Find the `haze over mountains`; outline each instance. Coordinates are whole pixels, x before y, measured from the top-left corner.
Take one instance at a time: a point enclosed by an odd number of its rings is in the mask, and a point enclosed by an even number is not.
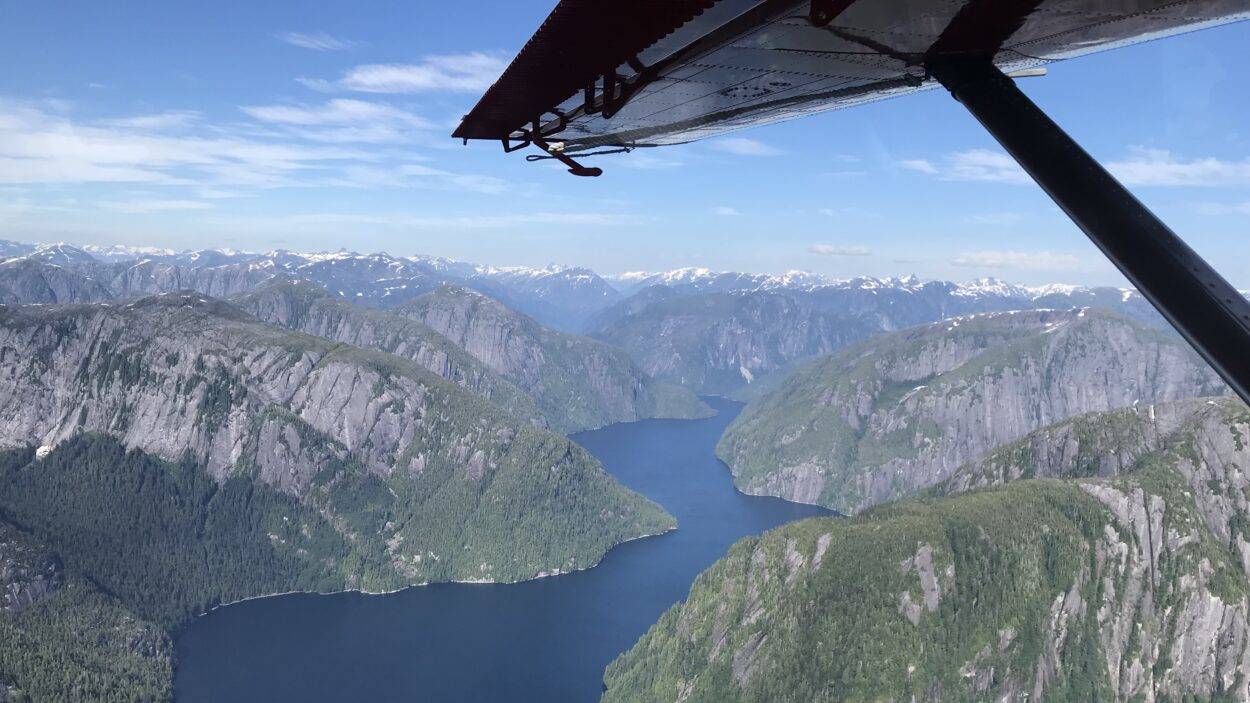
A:
[[[4,242],[0,254],[0,304],[90,302],[185,290],[222,298],[246,294],[277,280],[308,281],[340,300],[388,311],[449,285],[476,290],[552,329],[594,337],[623,350],[644,374],[703,393],[751,397],[802,362],[874,335],[965,314],[1006,310],[1101,307],[1163,329],[1167,326],[1146,300],[1130,289],[1065,285],[1019,286],[988,278],[964,283],[922,280],[916,277],[832,279],[803,271],[772,275],[685,268],[661,273],[628,273],[606,278],[579,266],[491,267],[433,257],[395,257],[387,254],[203,251],[177,252],[147,247],[79,247],[63,244],[41,246]]]

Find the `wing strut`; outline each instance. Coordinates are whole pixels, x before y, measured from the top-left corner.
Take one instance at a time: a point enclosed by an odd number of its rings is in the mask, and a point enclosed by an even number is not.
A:
[[[1250,303],[1087,153],[989,61],[981,59],[931,61],[927,69],[961,102],[1121,271],[1246,402],[1250,404]]]

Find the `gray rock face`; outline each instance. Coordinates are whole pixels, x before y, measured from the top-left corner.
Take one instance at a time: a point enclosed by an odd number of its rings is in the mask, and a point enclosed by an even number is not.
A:
[[[190,455],[220,482],[237,475],[262,481],[316,509],[353,539],[387,544],[396,575],[377,582],[390,587],[433,574],[440,578],[518,579],[556,568],[585,568],[616,542],[666,529],[671,520],[653,504],[617,485],[584,450],[401,358],[263,325],[235,306],[191,293],[144,298],[125,304],[0,308],[0,447],[35,446],[42,452],[79,433],[99,431],[129,446],[172,461]],[[362,486],[374,485],[376,498],[396,516],[376,533],[358,534],[359,516],[349,510]],[[547,474],[559,475],[569,494],[551,495]],[[414,549],[434,545],[443,563]],[[507,508],[521,499],[535,503],[529,511]],[[458,536],[458,526],[477,535],[472,545]],[[577,533],[579,540],[561,540],[558,535]],[[467,563],[478,552],[489,556]]]
[[[678,382],[702,392],[754,396],[748,385],[805,360],[834,352],[848,344],[879,334],[961,315],[998,311],[1096,306],[1154,325],[1163,328],[1167,324],[1139,294],[1130,290],[1068,286],[1022,287],[988,279],[962,284],[945,281],[922,281],[914,277],[882,279],[864,278],[834,282],[807,275],[775,277],[687,270],[649,277],[654,284],[596,315],[586,326],[590,334],[627,350],[643,370],[655,377]]]
[[[1115,701],[1145,703],[1185,700],[1250,700],[1250,582],[1243,562],[1250,460],[1250,409],[1234,398],[1222,397],[1084,415],[1040,430],[965,467],[921,500],[902,500],[851,518],[815,518],[743,540],[695,582],[686,601],[665,614],[642,640],[607,669],[605,701],[712,700]]]
[[[410,360],[422,367],[487,399],[518,417],[527,418],[542,426],[560,425],[564,417],[547,418],[540,413],[532,398],[512,383],[449,340],[423,324],[392,313],[359,307],[337,299],[315,285],[307,282],[276,282],[232,301],[264,322],[357,347],[375,349]]]
[[[1178,339],[1111,314],[1092,311],[994,313],[962,318],[877,338],[811,364],[747,407],[726,432],[718,448],[743,490],[817,503],[848,512],[909,494],[941,481],[959,467],[992,448],[1067,417],[1083,413],[1227,392],[1219,378]]]
[[[43,304],[89,302],[106,300],[112,297],[111,291],[106,287],[70,269],[33,260],[17,259],[0,264],[0,304]]]
[[[424,324],[448,338],[497,373],[528,393],[546,416],[560,419],[552,425],[563,430],[591,428],[650,417],[702,417],[710,411],[687,390],[656,382],[638,369],[623,352],[591,339],[554,331],[478,292],[456,287],[446,287],[399,307],[394,311]]]
[[[1085,415],[1039,430],[966,466],[933,490],[942,495],[1003,485],[1016,480],[1039,477],[1071,478],[1106,507],[1113,519],[1094,548],[1093,560],[1098,572],[1083,575],[1101,582],[1101,601],[1080,604],[1076,611],[1057,614],[1042,671],[1057,672],[1064,633],[1057,625],[1061,619],[1096,616],[1100,647],[1118,700],[1156,701],[1221,690],[1233,700],[1249,699],[1250,627],[1245,597],[1247,565],[1246,519],[1250,514],[1246,494],[1250,487],[1250,409],[1233,397],[1191,400]],[[1144,489],[1137,480],[1083,481],[1083,477],[1121,478],[1147,477],[1156,491]],[[1231,585],[1217,574],[1221,567],[1240,574],[1239,585]],[[1176,481],[1169,491],[1156,492],[1169,481]],[[1046,676],[1034,685],[1044,687]]]
[[[19,610],[40,600],[59,588],[64,583],[65,577],[60,560],[52,551],[7,523],[0,522],[0,612]]]

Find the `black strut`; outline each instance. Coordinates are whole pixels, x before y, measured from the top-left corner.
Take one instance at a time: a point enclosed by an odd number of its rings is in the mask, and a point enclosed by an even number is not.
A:
[[[1167,319],[1246,402],[1250,404],[1250,303],[1031,101],[1009,78],[986,59],[936,59],[929,62],[928,71],[959,100],[1155,307]]]

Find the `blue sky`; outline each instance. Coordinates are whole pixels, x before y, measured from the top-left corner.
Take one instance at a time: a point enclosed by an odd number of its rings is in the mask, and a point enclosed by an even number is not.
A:
[[[836,276],[904,274],[960,280],[989,275],[1021,282],[1120,283],[1119,276],[958,105],[939,91],[739,133],[730,138],[600,160],[606,176],[582,180],[483,143],[464,147],[446,135],[548,12],[552,2],[371,3],[9,2],[0,6],[0,92],[0,239],[195,247],[385,250],[397,255],[428,253],[493,264],[583,263],[605,273],[692,265],[771,272],[800,268]],[[1250,288],[1250,81],[1244,69],[1250,23],[1242,23],[1051,65],[1050,76],[1021,83],[1028,93],[1239,287]]]

